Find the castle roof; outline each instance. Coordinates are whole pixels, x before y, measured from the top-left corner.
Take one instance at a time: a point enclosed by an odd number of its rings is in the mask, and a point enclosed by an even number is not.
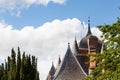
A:
[[[86,74],[83,70],[81,66],[78,62],[74,55],[72,54],[71,49],[69,43],[68,46],[67,51],[62,62],[61,63],[60,67],[59,68],[56,72],[55,75],[54,80],[80,80],[84,78],[85,76],[86,78]]]
[[[89,34],[83,38],[80,42],[79,44],[79,48],[89,49],[88,48],[87,40],[88,40],[91,35],[92,37],[91,33],[89,36]]]
[[[90,17],[88,20],[88,30],[86,36],[81,40],[79,44],[79,48],[81,48],[88,49],[88,45],[87,41],[92,35],[93,37],[90,27]],[[98,51],[100,52],[102,45],[102,43],[99,39],[98,41]],[[95,37],[97,38],[98,37],[94,36]]]
[[[51,80],[55,77],[54,76],[56,70],[52,61],[52,65],[48,75],[47,80]]]
[[[76,37],[75,38],[75,39],[72,50],[73,54],[80,54],[80,53],[77,42]]]
[[[90,27],[90,18],[89,16],[88,23],[88,30],[86,36],[81,40],[79,44],[79,48],[86,48],[87,49],[88,48],[87,41],[90,36],[92,36],[91,30]]]

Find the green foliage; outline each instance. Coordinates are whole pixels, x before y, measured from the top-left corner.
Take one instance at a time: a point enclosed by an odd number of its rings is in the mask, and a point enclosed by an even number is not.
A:
[[[7,61],[5,59],[5,63],[2,63],[0,66],[0,80],[39,80],[39,72],[37,70],[37,60],[35,56],[32,56],[32,58],[30,54],[29,56],[25,54],[25,51],[22,56],[21,58],[21,54],[20,49],[18,46],[17,56],[16,53],[13,48],[11,51],[11,56],[8,56]]]
[[[98,26],[98,27],[103,34],[102,36],[104,45],[103,46],[103,52],[101,54],[97,54],[96,56],[96,60],[100,61],[99,62],[97,66],[93,71],[91,74],[94,75],[92,74],[97,74],[97,76],[91,77],[89,76],[83,80],[120,80],[120,20],[119,18],[117,22],[112,24],[113,25],[108,25]],[[104,73],[103,71],[104,69]]]

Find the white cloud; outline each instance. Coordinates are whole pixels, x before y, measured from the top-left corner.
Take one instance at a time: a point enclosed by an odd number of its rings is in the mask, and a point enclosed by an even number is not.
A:
[[[102,32],[100,32],[98,28],[94,27],[91,29],[91,30],[93,34],[99,38],[101,41],[102,37],[101,39]]]
[[[20,46],[21,50],[36,56],[37,58],[38,56],[38,68],[40,72],[40,74],[41,80],[45,80],[45,79],[47,76],[49,70],[51,66],[52,61],[55,61],[56,64],[58,57],[59,54],[62,58],[65,53],[66,53],[67,46],[68,40],[71,44],[71,48],[75,36],[77,37],[78,41],[80,40],[81,36],[85,35],[86,31],[87,30],[83,31],[83,24],[82,26],[81,21],[76,18],[72,18],[74,19],[59,20],[55,20],[51,22],[48,22],[43,25],[38,27],[39,28],[34,28],[34,26],[25,26],[23,29],[19,30],[13,29],[13,26],[11,25],[7,25],[4,20],[1,22],[0,23],[0,59],[3,60],[9,55],[10,55],[10,51],[12,47],[13,48],[17,49],[18,46]],[[87,26],[84,22],[84,24],[85,30]],[[81,35],[81,31],[83,32]],[[100,32],[98,31],[97,31],[98,33]]]
[[[10,12],[12,12],[11,16],[12,15],[14,15],[12,14],[19,16],[22,9],[26,9],[33,5],[42,5],[47,6],[50,2],[58,4],[65,4],[66,0],[0,0],[0,12],[7,12],[5,11]]]
[[[64,4],[66,0],[25,0],[27,4],[31,4],[29,5],[34,4],[39,4],[46,5],[51,2],[60,4]]]

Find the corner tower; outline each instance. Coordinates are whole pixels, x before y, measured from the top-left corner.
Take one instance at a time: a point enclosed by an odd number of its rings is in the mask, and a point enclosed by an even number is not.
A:
[[[96,61],[92,62],[89,61],[91,61],[96,57],[88,56],[88,54],[95,54],[100,53],[102,45],[102,43],[97,37],[92,34],[90,27],[90,17],[88,17],[88,30],[86,36],[82,39],[81,40],[79,44],[79,48],[80,54],[78,55],[76,55],[76,57],[84,70],[87,74],[90,74],[93,69],[97,66],[97,62]],[[88,64],[86,63],[91,62]]]

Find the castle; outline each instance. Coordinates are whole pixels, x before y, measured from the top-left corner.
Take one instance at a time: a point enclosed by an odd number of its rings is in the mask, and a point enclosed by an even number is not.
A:
[[[72,50],[71,51],[70,45],[68,42],[68,47],[65,55],[62,61],[61,60],[59,57],[58,63],[56,69],[52,63],[52,66],[48,74],[47,79],[48,80],[80,80],[84,78],[91,73],[92,70],[96,67],[98,62],[96,61],[91,61],[96,57],[90,56],[87,55],[90,54],[96,54],[101,52],[102,44],[102,42],[95,36],[91,33],[90,24],[90,17],[88,20],[88,31],[86,35],[83,39],[80,40],[79,45],[77,42],[76,37],[74,43]],[[86,63],[89,62],[91,63]]]

